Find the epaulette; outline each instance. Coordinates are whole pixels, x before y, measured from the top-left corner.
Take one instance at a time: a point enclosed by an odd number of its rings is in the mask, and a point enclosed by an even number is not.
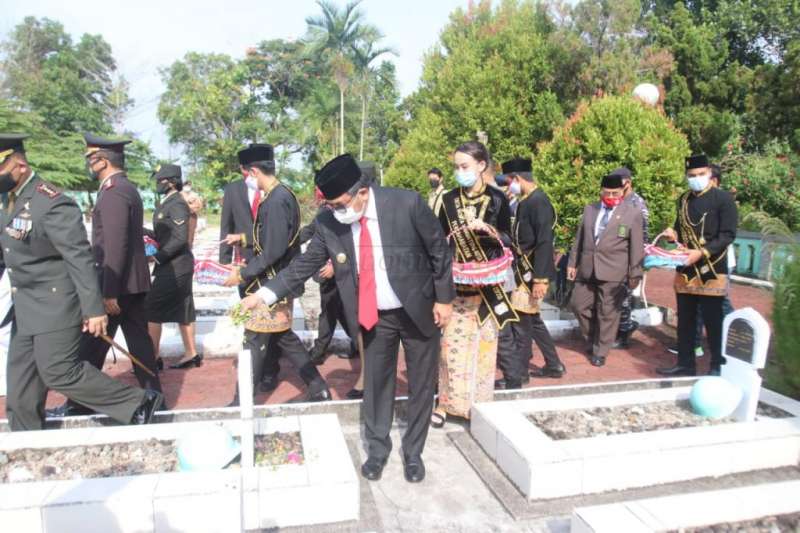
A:
[[[107,180],[103,183],[103,189],[106,190],[111,188],[115,185],[113,176],[112,178],[105,179]]]
[[[52,199],[58,196],[60,192],[56,190],[49,185],[45,183],[41,183],[37,186],[36,191],[47,196]]]

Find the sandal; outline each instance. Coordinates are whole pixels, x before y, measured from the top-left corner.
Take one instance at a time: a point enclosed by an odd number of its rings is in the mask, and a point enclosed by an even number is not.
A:
[[[438,411],[434,411],[431,416],[431,421],[430,423],[431,427],[439,429],[445,425],[446,418],[446,414]]]

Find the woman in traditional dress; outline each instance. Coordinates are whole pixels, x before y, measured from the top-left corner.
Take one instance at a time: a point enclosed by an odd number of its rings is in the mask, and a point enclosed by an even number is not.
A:
[[[481,177],[489,164],[490,156],[485,146],[480,142],[470,141],[459,146],[454,153],[456,180],[459,186],[443,195],[439,219],[449,239],[454,256],[454,277],[457,293],[451,321],[444,330],[439,368],[438,404],[432,415],[432,427],[442,427],[448,415],[469,418],[471,405],[476,402],[491,401],[493,397],[498,338],[498,332],[507,321],[519,320],[503,287],[507,274],[507,267],[499,268],[496,261],[504,256],[510,244],[511,221],[508,200],[501,191],[484,183]],[[468,263],[472,268],[459,269]]]

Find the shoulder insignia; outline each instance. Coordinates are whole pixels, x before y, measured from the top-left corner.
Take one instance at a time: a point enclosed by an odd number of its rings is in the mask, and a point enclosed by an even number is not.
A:
[[[113,187],[115,183],[114,182],[114,178],[108,178],[103,184],[103,189],[109,189]]]
[[[177,225],[179,226],[185,223],[185,219],[173,219],[173,222]]]
[[[36,191],[49,197],[50,198],[54,198],[60,194],[59,192],[47,184],[42,183],[37,186]]]

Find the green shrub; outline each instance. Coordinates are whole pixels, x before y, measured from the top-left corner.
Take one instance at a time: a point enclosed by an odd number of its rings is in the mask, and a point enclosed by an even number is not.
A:
[[[613,96],[592,100],[581,105],[564,126],[556,129],[552,141],[540,145],[538,154],[534,160],[534,174],[553,202],[558,214],[557,243],[561,248],[569,246],[580,220],[584,206],[599,199],[600,182],[603,175],[620,166],[627,166],[634,175],[634,189],[647,201],[650,212],[651,236],[674,222],[676,198],[685,188],[683,159],[690,153],[686,137],[677,130],[661,110],[646,106],[628,96]]]

